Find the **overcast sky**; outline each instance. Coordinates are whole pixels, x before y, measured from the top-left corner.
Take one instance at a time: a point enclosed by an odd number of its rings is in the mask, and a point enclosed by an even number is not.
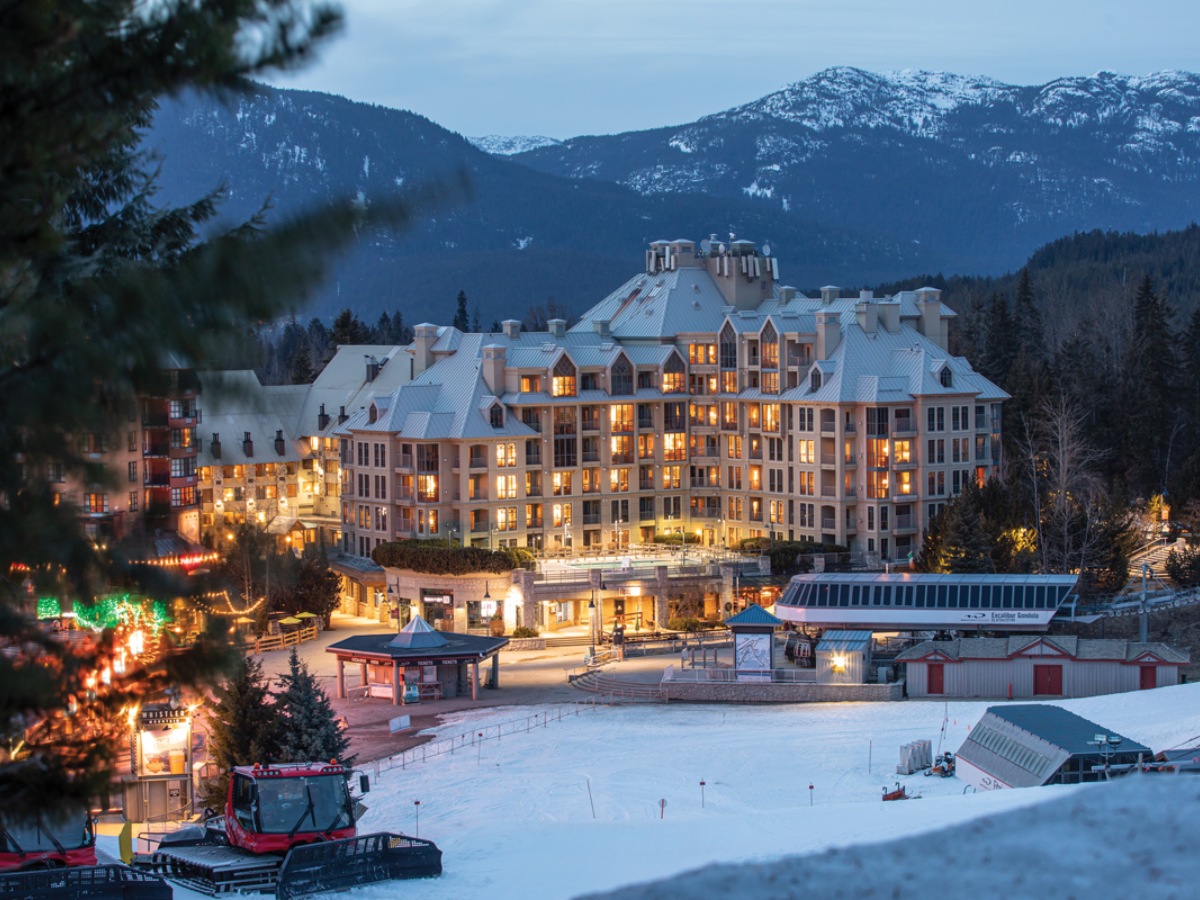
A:
[[[1136,75],[1164,69],[1200,70],[1200,6],[1193,0],[866,0],[693,0],[668,3],[661,0],[341,0],[348,24],[315,64],[278,84],[329,92],[390,107],[412,110],[465,135],[544,135],[557,138],[618,132],[683,123],[757,98],[828,67],[848,65],[882,73],[906,68],[989,76],[1012,84],[1040,84],[1063,75],[1087,75],[1104,70]]]

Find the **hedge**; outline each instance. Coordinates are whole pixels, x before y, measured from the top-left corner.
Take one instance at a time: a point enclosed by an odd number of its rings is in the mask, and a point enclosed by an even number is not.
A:
[[[404,540],[384,543],[373,549],[371,558],[380,566],[438,575],[466,575],[478,573],[500,574],[532,564],[534,555],[526,548],[504,548],[496,550],[474,547],[465,547],[442,540]]]

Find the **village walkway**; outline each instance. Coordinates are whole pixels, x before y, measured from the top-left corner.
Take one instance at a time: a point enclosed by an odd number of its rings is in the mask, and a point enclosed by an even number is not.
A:
[[[430,740],[417,733],[438,724],[444,715],[465,710],[496,706],[523,706],[587,701],[592,696],[569,685],[566,671],[582,665],[586,648],[576,647],[526,651],[501,651],[498,689],[482,689],[476,702],[467,697],[423,702],[394,707],[388,699],[354,699],[359,680],[357,666],[348,666],[346,672],[349,699],[336,700],[336,659],[325,647],[356,634],[379,634],[391,630],[379,621],[333,613],[331,630],[319,632],[316,639],[297,646],[297,652],[329,697],[337,715],[345,719],[351,739],[351,751],[361,763],[395,754]],[[641,683],[660,683],[664,668],[680,661],[676,654],[631,659],[611,665],[607,670],[609,677]],[[288,670],[290,647],[256,655],[273,687]],[[409,715],[411,728],[392,735],[390,728],[392,718]]]

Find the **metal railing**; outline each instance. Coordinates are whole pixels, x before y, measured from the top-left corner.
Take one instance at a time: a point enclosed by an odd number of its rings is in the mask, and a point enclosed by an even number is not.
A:
[[[671,665],[666,667],[663,674],[663,682],[708,683],[760,683],[783,684],[815,683],[815,670],[802,668],[764,670],[740,670],[732,668],[714,667],[682,668]]]
[[[403,769],[447,754],[452,755],[462,750],[478,749],[485,742],[533,732],[533,728],[548,728],[549,723],[590,711],[594,711],[600,705],[596,699],[555,705],[528,716],[489,725],[481,725],[469,732],[438,739],[376,761],[372,764],[377,782],[381,773],[397,768]]]

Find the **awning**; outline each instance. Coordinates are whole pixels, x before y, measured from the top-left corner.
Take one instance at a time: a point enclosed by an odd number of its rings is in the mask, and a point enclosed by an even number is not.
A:
[[[266,533],[274,535],[282,535],[288,533],[297,522],[297,518],[288,516],[277,515],[267,526]]]

